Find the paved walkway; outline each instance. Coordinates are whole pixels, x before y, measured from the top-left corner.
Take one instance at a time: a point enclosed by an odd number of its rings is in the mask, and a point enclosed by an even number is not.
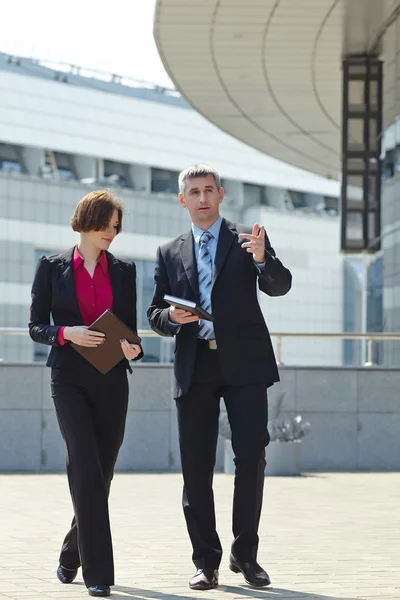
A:
[[[259,559],[271,576],[272,586],[263,590],[255,590],[247,586],[240,575],[232,574],[227,567],[231,523],[232,476],[216,475],[215,485],[219,529],[225,552],[220,572],[220,588],[207,592],[192,592],[186,584],[193,572],[188,541],[180,506],[181,476],[173,474],[117,474],[113,483],[111,504],[117,583],[111,597],[152,600],[190,598],[225,600],[253,598],[263,600],[311,600],[400,599],[400,474],[317,474],[295,478],[269,478],[266,482],[264,510],[260,530],[261,541]],[[76,600],[89,597],[79,575],[73,585],[62,585],[55,577],[59,547],[71,517],[71,508],[65,477],[60,475],[0,475],[0,599],[27,600],[51,599]]]

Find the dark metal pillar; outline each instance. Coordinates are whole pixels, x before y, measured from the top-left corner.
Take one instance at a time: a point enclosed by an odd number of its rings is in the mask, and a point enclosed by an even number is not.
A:
[[[381,210],[381,160],[382,108],[382,62],[374,56],[347,56],[343,62],[343,118],[342,141],[342,182],[341,205],[341,251],[346,252],[358,252],[367,251],[372,253],[380,250]]]

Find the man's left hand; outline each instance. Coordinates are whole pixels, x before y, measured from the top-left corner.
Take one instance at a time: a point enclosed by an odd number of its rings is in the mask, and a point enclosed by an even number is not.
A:
[[[252,253],[254,261],[258,263],[263,263],[265,260],[265,230],[264,226],[259,227],[258,223],[253,225],[252,234],[248,234],[242,233],[238,235],[239,239],[245,239],[250,240],[242,244],[242,247],[247,249],[247,252]]]
[[[139,355],[141,351],[141,347],[139,345],[133,344],[129,344],[129,342],[125,339],[121,341],[121,347],[124,354],[125,358],[129,360],[133,360],[135,358]]]

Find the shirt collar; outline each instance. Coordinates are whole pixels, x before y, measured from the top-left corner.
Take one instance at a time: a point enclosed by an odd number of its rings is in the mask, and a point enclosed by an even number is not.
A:
[[[79,252],[78,245],[76,245],[73,256],[73,267],[75,271],[84,263],[84,259]],[[105,252],[103,250],[100,257],[96,263],[100,266],[104,274],[108,274],[108,262],[107,257]]]
[[[220,215],[217,220],[209,227],[207,231],[209,231],[215,239],[218,239],[221,226],[222,222],[222,218]],[[196,244],[200,244],[200,238],[204,231],[206,231],[193,224],[192,222],[192,230],[193,234]]]

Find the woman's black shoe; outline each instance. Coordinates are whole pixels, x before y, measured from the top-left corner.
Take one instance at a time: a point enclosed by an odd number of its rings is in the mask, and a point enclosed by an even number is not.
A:
[[[77,575],[78,570],[72,570],[66,569],[60,565],[59,566],[57,570],[57,576],[61,583],[65,584],[69,584],[73,582]]]

